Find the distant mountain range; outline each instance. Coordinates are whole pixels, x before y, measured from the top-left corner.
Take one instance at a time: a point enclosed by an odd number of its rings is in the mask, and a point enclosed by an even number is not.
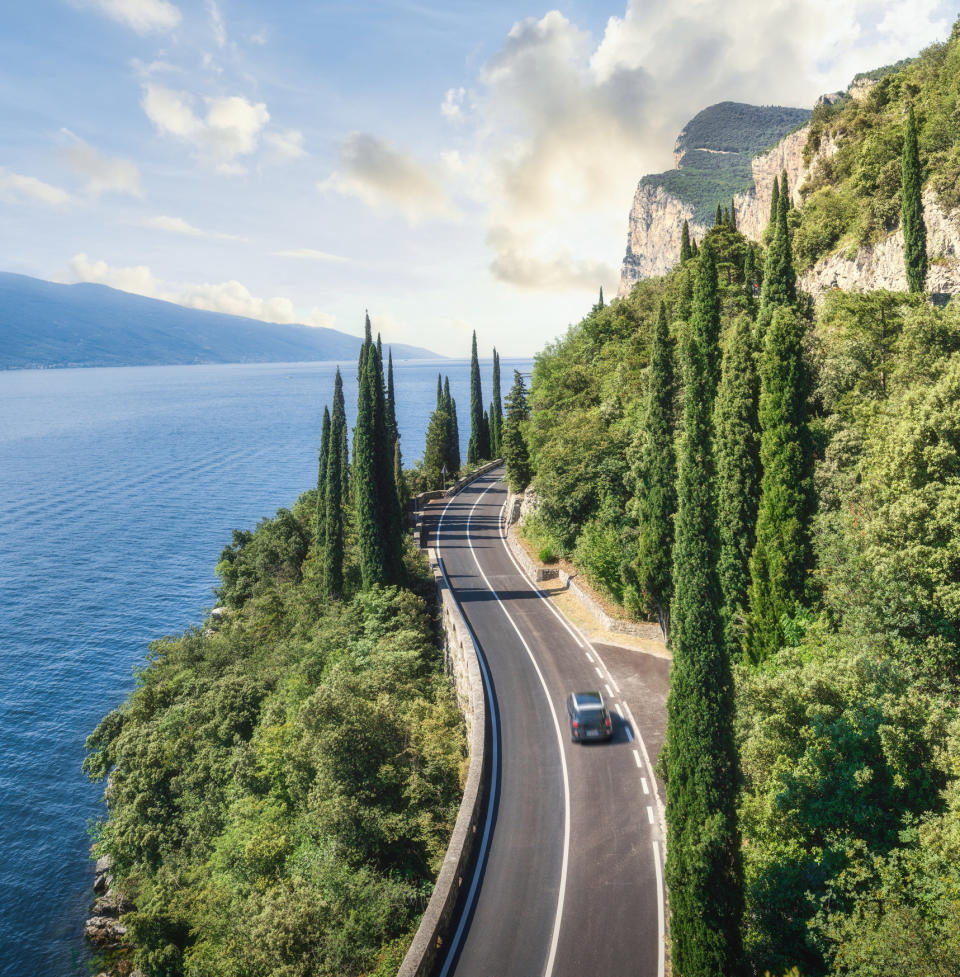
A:
[[[293,325],[272,324],[243,317],[193,309],[112,289],[99,284],[59,284],[11,273],[0,273],[0,369],[260,362],[294,362],[353,359],[359,354],[362,339],[333,329]],[[393,358],[437,358],[437,354],[423,348],[392,343]]]

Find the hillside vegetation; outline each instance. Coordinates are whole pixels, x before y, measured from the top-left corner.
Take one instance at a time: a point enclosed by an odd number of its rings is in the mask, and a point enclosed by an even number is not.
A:
[[[813,111],[806,153],[808,161],[828,139],[838,151],[821,159],[803,189],[806,203],[795,214],[795,258],[801,271],[829,252],[874,242],[899,227],[900,160],[907,109],[912,105],[916,114],[924,184],[936,192],[942,206],[948,211],[960,205],[960,34],[956,27],[948,41],[931,46],[915,58],[864,76],[867,80],[876,75],[876,83],[861,100],[848,99],[833,105],[818,105]]]
[[[703,223],[711,222],[718,201],[729,201],[734,194],[753,188],[751,161],[754,156],[770,148],[789,132],[806,122],[810,115],[809,110],[776,106],[756,106],[732,102],[722,102],[703,110],[687,123],[678,140],[678,149],[685,152],[679,168],[642,177],[641,185],[660,187],[692,207],[694,220]]]
[[[823,184],[798,212],[781,202],[766,253],[724,223],[708,232],[698,251],[666,276],[637,283],[628,297],[594,309],[535,360],[526,433],[540,505],[525,530],[536,542],[572,559],[607,596],[636,614],[670,619],[675,676],[709,664],[704,649],[724,645],[733,673],[729,713],[722,700],[723,676],[673,684],[665,761],[674,971],[684,976],[743,970],[750,974],[868,977],[960,974],[960,427],[960,307],[933,308],[921,293],[831,294],[819,308],[794,292],[790,253],[821,222],[823,200],[848,196],[858,214],[850,226],[882,228],[898,221],[905,102],[914,102],[930,181],[941,185],[957,152],[952,117],[960,35],[883,77],[866,102],[820,111],[814,132],[846,126],[849,137],[831,169],[836,185]],[[732,723],[738,765],[697,794],[704,769],[684,769],[689,749],[704,747],[689,718],[703,713],[716,716],[718,741],[703,756],[720,758],[726,721]],[[666,455],[677,459],[679,503],[662,490]],[[655,552],[664,523],[677,529],[671,585],[669,553]],[[732,782],[737,833],[732,835],[721,805]],[[698,803],[713,796],[718,820],[697,823]],[[713,404],[713,436],[704,440],[703,405]],[[709,969],[706,947],[729,962],[730,970]],[[750,512],[731,506],[737,498],[754,500]],[[740,875],[742,915],[732,880]],[[736,934],[721,920],[742,919]],[[662,525],[649,526],[659,505]],[[762,281],[759,299],[747,284]]]

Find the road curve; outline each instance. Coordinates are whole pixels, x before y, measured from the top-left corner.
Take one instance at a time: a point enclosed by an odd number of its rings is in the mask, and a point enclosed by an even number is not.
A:
[[[439,973],[461,977],[583,977],[584,973],[612,973],[659,977],[663,974],[662,808],[652,767],[663,740],[669,664],[663,659],[609,646],[591,646],[529,582],[511,556],[503,539],[501,518],[506,496],[501,469],[480,477],[452,499],[428,507],[429,537],[479,648],[490,687],[498,746],[488,843],[477,870],[472,899]],[[608,744],[571,744],[564,703],[569,691],[598,688],[616,705],[614,740]]]

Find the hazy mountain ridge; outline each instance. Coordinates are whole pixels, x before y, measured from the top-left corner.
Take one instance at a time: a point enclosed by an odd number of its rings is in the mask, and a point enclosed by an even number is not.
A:
[[[267,323],[238,316],[192,309],[94,284],[63,285],[12,273],[0,273],[0,369],[261,362],[298,362],[356,358],[363,339],[329,328]],[[391,344],[395,358],[434,358],[437,354],[425,349],[403,344]]]

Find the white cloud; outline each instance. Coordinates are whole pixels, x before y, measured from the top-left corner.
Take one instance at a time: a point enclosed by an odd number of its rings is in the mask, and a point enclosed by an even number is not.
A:
[[[207,231],[190,224],[182,218],[166,216],[157,216],[143,220],[143,226],[153,229],[198,238],[217,240],[243,241],[247,239],[237,235],[211,231]]]
[[[540,289],[577,291],[594,290],[603,284],[617,279],[618,271],[606,262],[577,257],[564,245],[553,242],[548,254],[536,254],[537,242],[535,238],[521,236],[504,227],[495,227],[488,232],[487,241],[494,253],[490,269],[495,278],[505,283],[528,289]]]
[[[207,7],[210,21],[211,29],[213,33],[215,42],[220,49],[224,48],[227,41],[226,29],[222,14],[216,0],[207,0]]]
[[[466,95],[466,89],[463,87],[449,89],[446,93],[444,100],[441,104],[441,112],[444,117],[452,121],[459,122],[464,120],[463,105]]]
[[[309,248],[298,248],[278,251],[274,252],[274,256],[308,260],[320,262],[345,263],[350,260],[345,257]]]
[[[181,23],[181,14],[179,8],[165,0],[89,0],[91,5],[107,16],[133,29],[140,34],[171,31]]]
[[[64,149],[64,155],[72,167],[86,178],[86,191],[93,196],[98,196],[103,193],[119,193],[139,197],[143,196],[139,169],[133,161],[127,159],[107,157],[66,128],[60,131],[70,140],[70,144]]]
[[[273,150],[276,155],[283,159],[290,159],[303,157],[307,155],[303,145],[304,139],[302,131],[293,129],[271,131],[265,134],[264,140]]]
[[[129,292],[178,304],[186,307],[241,316],[279,324],[298,324],[331,327],[335,318],[315,307],[306,315],[298,315],[292,301],[285,297],[261,298],[253,295],[246,286],[235,280],[219,283],[170,283],[156,278],[148,266],[112,266],[103,261],[91,261],[84,252],[74,256],[69,263],[71,273],[76,281],[97,283]]]
[[[949,33],[950,13],[942,0],[857,0],[839,5],[833,0],[785,0],[771,5],[752,0],[692,0],[681,7],[666,0],[629,0],[622,16],[610,18],[599,40],[557,11],[515,22],[500,48],[469,88],[450,88],[441,107],[444,117],[469,123],[468,143],[444,156],[449,175],[484,209],[494,276],[519,285],[554,288],[558,270],[578,281],[598,274],[622,248],[630,200],[640,175],[670,167],[673,142],[682,125],[703,107],[724,100],[810,106],[818,95],[846,84],[855,72],[894,61]],[[471,105],[469,117],[459,111],[468,92]]]
[[[357,132],[350,135],[340,144],[338,169],[317,186],[322,191],[331,190],[356,197],[376,211],[399,211],[412,225],[428,219],[453,219],[458,216],[453,203],[434,170],[402,152],[388,142],[370,134]]]
[[[146,83],[141,106],[159,133],[174,137],[192,146],[200,158],[216,166],[221,172],[232,173],[242,172],[242,164],[237,163],[237,158],[253,154],[258,148],[262,131],[271,118],[264,103],[252,103],[241,96],[205,97],[206,113],[202,118],[194,109],[194,98],[187,93],[177,91],[152,83]]]
[[[52,206],[60,206],[70,203],[73,199],[69,193],[61,188],[44,182],[34,177],[18,174],[0,166],[0,198],[13,203],[27,201],[35,201]]]

